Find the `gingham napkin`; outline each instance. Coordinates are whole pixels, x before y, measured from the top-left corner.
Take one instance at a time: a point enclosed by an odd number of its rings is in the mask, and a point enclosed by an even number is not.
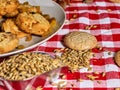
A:
[[[59,89],[62,90],[109,90],[113,90],[116,88],[120,88],[120,67],[119,67],[114,63],[114,59],[113,58],[116,51],[120,50],[120,4],[116,3],[113,3],[107,0],[94,0],[94,2],[90,4],[83,3],[78,1],[75,1],[71,2],[70,6],[67,6],[66,11],[65,9],[67,18],[66,23],[64,26],[56,35],[46,42],[31,50],[32,51],[37,51],[35,50],[43,51],[47,52],[51,54],[55,54],[53,52],[54,49],[64,48],[64,47],[61,41],[64,35],[65,35],[70,32],[75,31],[82,31],[90,33],[96,37],[98,41],[98,43],[102,46],[102,50],[94,49],[93,52],[95,53],[95,57],[93,57],[90,61],[90,65],[92,69],[89,72],[87,68],[80,69],[79,71],[73,73],[69,72],[68,68],[66,67],[61,68],[57,70],[54,70],[48,74],[40,77],[34,80],[34,84],[30,82],[29,86],[34,90],[59,90],[57,84],[56,86],[55,84],[62,82],[61,83],[61,85],[62,89]],[[97,77],[94,79],[96,80],[90,80],[88,76],[91,76],[89,75]],[[51,84],[49,77],[49,75],[53,75],[53,77],[51,80],[54,84]],[[61,73],[66,76],[64,77],[66,78],[61,78]],[[41,82],[38,81],[42,80],[41,81]],[[42,89],[39,88],[41,87]]]

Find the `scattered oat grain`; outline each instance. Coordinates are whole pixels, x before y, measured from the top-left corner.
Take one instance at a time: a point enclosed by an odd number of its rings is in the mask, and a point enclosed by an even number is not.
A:
[[[86,30],[90,30],[91,29],[90,26],[86,26],[85,28]]]
[[[99,13],[99,10],[96,10],[96,13]]]
[[[107,9],[108,13],[109,12],[113,11],[111,9]]]
[[[96,74],[101,74],[99,72],[95,71],[95,72],[92,73]]]
[[[83,82],[83,79],[77,79],[78,82]]]
[[[102,76],[103,78],[106,74],[106,72],[102,72]]]
[[[97,26],[95,25],[93,25],[93,28],[97,28]]]
[[[94,25],[89,25],[84,28],[87,30],[92,30],[90,29],[94,28],[96,27]]]
[[[72,89],[73,88],[77,86],[75,84],[71,84]]]
[[[66,85],[65,81],[59,81],[57,85],[57,87],[60,89],[64,89],[62,88],[66,86]]]
[[[38,90],[42,90],[44,89],[40,86],[39,86],[35,89]]]
[[[74,18],[70,18],[70,21],[76,20]]]
[[[58,83],[56,83],[52,82],[51,85],[54,86],[58,86]]]
[[[74,10],[74,12],[78,12],[78,10]]]
[[[93,53],[93,57],[96,57],[95,53]]]
[[[84,2],[88,4],[93,3],[93,0],[84,0]]]
[[[75,14],[74,13],[73,18],[77,18],[77,14]]]
[[[97,47],[96,48],[101,51],[103,49],[101,45],[97,45]]]
[[[62,74],[60,74],[61,79],[66,79],[66,75]]]
[[[61,84],[59,85],[64,84],[65,84],[65,81],[59,81],[58,84]]]
[[[92,67],[88,67],[87,71],[92,71]]]
[[[87,76],[88,78],[93,81],[97,78],[98,78],[98,76],[88,75]]]

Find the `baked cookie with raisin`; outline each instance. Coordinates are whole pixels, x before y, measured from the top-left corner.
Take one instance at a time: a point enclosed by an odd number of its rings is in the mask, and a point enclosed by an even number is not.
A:
[[[17,10],[17,8],[19,4],[18,0],[0,0],[0,16],[1,16],[12,13]]]
[[[25,12],[21,13],[17,16],[16,21],[17,26],[22,30],[27,33],[29,34],[33,34],[37,35],[44,36],[49,32],[50,24],[48,20],[47,20],[41,15],[37,13],[32,13],[34,14],[30,13]]]
[[[0,35],[0,54],[1,54],[12,51],[13,50],[18,46],[19,41],[16,35],[15,35],[11,33],[1,32]]]
[[[15,23],[13,19],[6,19],[2,24],[2,30],[5,32],[9,32],[16,35],[18,38],[22,38],[27,36],[28,34],[20,30],[19,28]]]
[[[23,3],[18,6],[18,10],[20,13],[24,12],[31,13],[42,13],[40,9],[40,6],[33,6],[28,3],[29,2],[25,2]]]

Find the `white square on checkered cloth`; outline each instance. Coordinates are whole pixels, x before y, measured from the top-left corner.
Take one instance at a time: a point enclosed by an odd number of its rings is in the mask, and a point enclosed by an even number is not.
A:
[[[112,72],[110,71],[118,72],[120,70],[116,64],[115,65],[113,64],[108,64],[104,66],[106,67],[105,68],[106,72]]]
[[[120,80],[118,79],[110,79],[106,81],[107,83],[107,88],[113,88],[111,87],[115,88],[120,87]]]
[[[62,29],[56,34],[61,35],[65,35],[69,33],[69,29]]]
[[[94,82],[90,80],[85,80],[82,82],[80,82],[80,87],[83,88],[93,88],[94,86]]]
[[[102,35],[112,35],[112,31],[110,30],[102,29],[101,32]]]
[[[90,25],[90,20],[88,18],[90,17],[86,18],[88,17],[82,17],[80,18],[79,19],[79,23],[81,23],[85,24]]]
[[[111,41],[102,41],[102,46],[105,47],[113,47],[114,49],[114,43]]]
[[[103,18],[99,20],[99,23],[102,24],[110,24],[110,18],[106,17],[108,18]],[[103,15],[102,17],[104,17]]]
[[[96,6],[107,6],[105,2],[96,2],[96,4],[95,2]]]

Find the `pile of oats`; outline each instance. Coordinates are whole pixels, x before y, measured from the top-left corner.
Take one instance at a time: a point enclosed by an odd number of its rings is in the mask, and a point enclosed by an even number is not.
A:
[[[68,66],[69,67],[71,71],[76,71],[80,69],[80,68],[87,67],[87,69],[90,65],[90,59],[92,56],[93,55],[91,50],[87,50],[79,51],[67,48],[66,48],[60,57],[56,57],[60,59],[60,61],[63,61],[61,62],[65,65],[63,66]]]
[[[23,53],[16,55],[12,56],[8,59],[6,60],[2,60],[4,61],[0,63],[0,77],[2,77],[9,80],[22,80],[33,77],[34,76],[39,75],[43,73],[47,72],[59,67],[61,65],[59,61],[57,60],[59,59],[54,60],[52,57],[47,54],[35,53],[25,52],[27,53]]]

